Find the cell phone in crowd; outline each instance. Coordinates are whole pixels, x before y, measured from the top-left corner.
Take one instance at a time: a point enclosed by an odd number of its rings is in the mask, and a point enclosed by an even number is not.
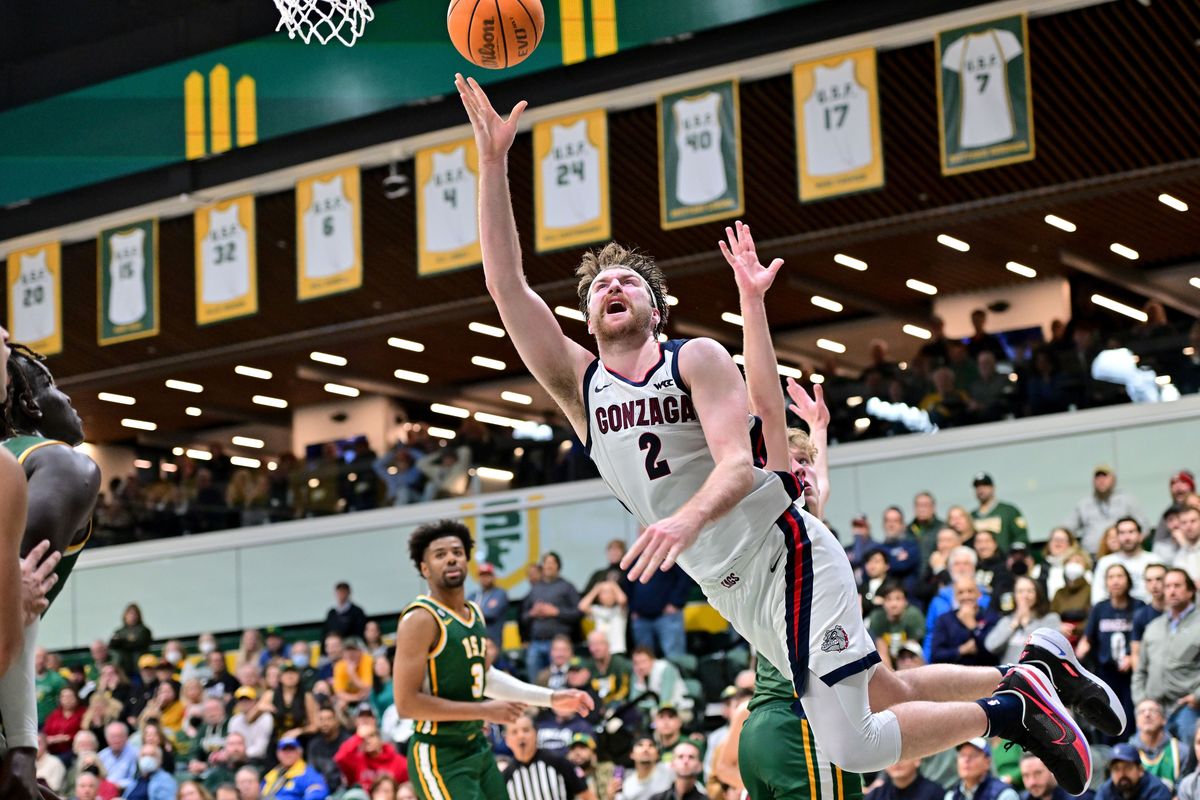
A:
[[[617,780],[623,780],[624,772],[625,771],[623,766],[617,765],[614,769],[613,777]]]

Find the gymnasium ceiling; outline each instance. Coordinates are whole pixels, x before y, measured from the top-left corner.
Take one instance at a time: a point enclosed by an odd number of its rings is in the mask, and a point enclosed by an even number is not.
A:
[[[763,254],[788,260],[768,300],[784,362],[807,369],[829,355],[815,348],[816,337],[843,320],[872,320],[874,331],[890,333],[897,358],[920,344],[900,331],[904,323],[927,324],[933,299],[904,286],[909,277],[932,283],[943,295],[1027,282],[1004,267],[1012,260],[1037,270],[1038,278],[1064,276],[1084,299],[1075,310],[1111,325],[1129,322],[1086,303],[1093,290],[1138,307],[1150,296],[1165,301],[1177,321],[1200,313],[1200,291],[1187,281],[1200,272],[1200,154],[1195,133],[1200,127],[1200,8],[1192,3],[1116,1],[1030,21],[1037,156],[1035,161],[947,178],[939,174],[932,43],[881,52],[878,66],[887,186],[883,190],[807,205],[797,202],[790,76],[744,83],[741,91],[747,212]],[[64,296],[89,299],[68,307],[65,352],[49,364],[74,399],[93,442],[128,441],[133,432],[119,425],[123,415],[152,420],[164,431],[200,442],[211,428],[247,423],[287,424],[291,414],[252,404],[255,393],[286,399],[292,407],[337,399],[322,388],[329,381],[397,397],[423,412],[436,400],[529,419],[553,408],[523,370],[509,341],[468,331],[470,321],[498,325],[478,268],[416,279],[414,198],[386,199],[381,184],[386,168],[363,172],[365,282],[362,290],[303,304],[295,303],[294,203],[291,191],[257,198],[260,315],[202,329],[193,325],[192,218],[165,219],[160,223],[163,333],[154,338],[102,348],[95,345],[95,242],[64,246]],[[654,108],[642,107],[610,114],[613,237],[657,255],[681,304],[672,311],[670,335],[713,335],[740,351],[740,330],[720,318],[737,308],[728,269],[714,248],[722,223],[663,232],[659,227]],[[531,158],[527,134],[515,146],[510,170],[529,279],[552,305],[575,306],[571,272],[578,252],[533,254]],[[866,361],[866,339],[848,340],[842,366],[853,369]],[[96,400],[100,390],[135,396],[138,405],[129,409]],[[206,389],[198,396],[164,388],[169,377],[199,383]],[[270,370],[274,377],[266,382],[234,374],[237,363]],[[424,343],[421,354],[389,347],[389,336]],[[530,394],[534,403],[523,407],[499,398],[503,389]],[[313,362],[313,350],[346,357],[344,368]],[[396,380],[396,368],[428,374],[427,385]],[[839,252],[868,263],[863,273],[833,262]],[[585,342],[583,323],[560,317],[565,333]],[[941,233],[969,243],[967,254],[937,244]],[[812,305],[814,293],[844,304],[839,314]],[[1164,192],[1192,204],[1182,213],[1156,200]],[[1046,224],[1047,213],[1075,222],[1073,234]],[[504,361],[500,372],[471,364],[472,355]],[[1139,251],[1135,262],[1112,253],[1114,241]],[[199,418],[185,415],[187,405],[202,408]]]

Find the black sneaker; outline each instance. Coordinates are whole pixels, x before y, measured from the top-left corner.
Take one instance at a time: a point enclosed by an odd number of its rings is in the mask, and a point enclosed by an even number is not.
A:
[[[1092,764],[1089,745],[1082,732],[1073,721],[1046,675],[1034,667],[1018,665],[1008,672],[993,695],[1009,694],[1019,698],[1023,705],[1022,722],[1011,730],[994,730],[990,733],[1005,738],[1039,757],[1055,777],[1060,787],[1070,794],[1078,796],[1086,790],[1092,776]]]
[[[1103,733],[1113,737],[1123,733],[1127,725],[1125,710],[1112,689],[1103,681],[1082,667],[1066,638],[1059,632],[1049,628],[1041,628],[1031,633],[1018,663],[1035,665],[1050,677],[1063,702],[1085,721]]]

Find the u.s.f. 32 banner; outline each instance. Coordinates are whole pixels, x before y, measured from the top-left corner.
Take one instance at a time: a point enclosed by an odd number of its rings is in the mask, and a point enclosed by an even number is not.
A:
[[[247,195],[197,209],[194,216],[195,234],[196,319],[199,326],[257,313],[258,307],[254,196]]]
[[[610,238],[607,114],[602,108],[584,113],[536,123],[533,130],[536,247],[539,252],[586,244]]]
[[[478,161],[474,139],[465,139],[459,141],[418,151],[415,158],[417,223],[418,229],[418,275],[429,275],[479,264],[482,260],[477,219],[478,187]]]
[[[1024,14],[941,32],[937,38],[937,84],[942,173],[948,175],[1034,159],[1035,149],[1027,20]]]
[[[883,187],[884,172],[879,115],[879,105],[875,50],[870,48],[796,65],[793,69],[793,83],[800,200],[804,202]]]
[[[297,267],[297,298],[303,301],[360,288],[363,278],[361,222],[360,174],[358,166],[300,180],[296,183]]]
[[[47,356],[62,353],[62,298],[61,249],[59,241],[8,254],[7,258],[8,326],[11,339]]]
[[[734,216],[743,212],[743,184],[741,158],[739,96],[737,81],[733,80],[664,95],[658,101],[659,170],[661,226],[666,230]]]
[[[158,233],[157,220],[148,220],[127,226],[101,231],[98,240],[98,341],[101,346],[157,335],[159,331],[159,312]]]

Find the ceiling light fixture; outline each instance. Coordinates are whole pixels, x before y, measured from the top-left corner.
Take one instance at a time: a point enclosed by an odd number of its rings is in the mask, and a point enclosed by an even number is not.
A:
[[[282,409],[288,407],[288,402],[284,399],[261,395],[253,395],[252,402],[259,405]]]
[[[970,248],[969,244],[957,238],[944,234],[937,235],[937,242],[945,246],[960,252],[967,252]]]
[[[101,401],[124,405],[134,405],[136,402],[135,398],[125,395],[107,392],[99,392],[97,398]]]
[[[433,403],[430,407],[432,412],[463,419],[470,417],[470,413],[467,409],[439,403]]]
[[[502,481],[511,481],[514,476],[513,472],[506,470],[487,467],[477,467],[476,472],[478,477],[486,479]]]
[[[176,464],[168,462],[164,462],[160,464],[160,468],[163,472],[172,473],[176,472],[178,468]]]
[[[310,353],[310,359],[317,362],[337,366],[346,366],[348,361],[345,357],[326,353],[318,351],[314,351]]]
[[[1158,201],[1177,211],[1184,212],[1188,211],[1189,207],[1187,203],[1167,193],[1163,193],[1158,196]]]
[[[185,450],[181,447],[177,446],[172,449],[172,454],[175,456],[180,456],[184,455]]]
[[[861,396],[849,396],[846,401],[847,406],[852,408],[857,407],[864,402],[864,398]]]
[[[798,380],[802,378],[802,371],[799,369],[781,364],[777,364],[777,371],[779,375],[786,377],[790,377]]]
[[[269,380],[273,378],[273,373],[267,370],[241,365],[237,365],[234,370],[237,374],[248,377],[265,380]]]
[[[840,265],[859,271],[866,271],[869,265],[864,261],[844,254],[839,253],[834,255],[834,261]]]
[[[1010,261],[1006,263],[1006,269],[1009,271],[1026,278],[1034,278],[1038,275],[1036,270],[1027,266],[1014,261]]]
[[[735,364],[742,366],[746,365],[745,364],[745,359],[743,354],[735,354],[731,357]]]
[[[360,391],[358,388],[335,383],[326,383],[323,388],[326,392],[352,398],[360,396]]]
[[[928,340],[932,338],[932,332],[919,326],[911,324],[905,324],[902,329],[904,333],[917,338]]]
[[[148,469],[152,468],[153,464],[149,461],[144,459],[134,459],[133,466],[138,469]]]
[[[425,346],[421,343],[398,337],[390,337],[387,341],[388,345],[395,348],[406,350],[413,352],[424,352]]]
[[[817,295],[811,297],[812,305],[834,312],[841,312],[844,307],[842,303]]]
[[[429,382],[429,376],[423,373],[401,369],[396,369],[393,374],[398,379],[416,383],[424,384]]]
[[[532,404],[532,397],[522,393],[511,391],[502,391],[501,396],[502,399],[515,403],[524,405],[528,405]]]
[[[489,424],[513,428],[527,424],[520,420],[486,412],[475,412],[473,416],[475,420]]]
[[[816,343],[817,347],[835,353],[842,354],[846,352],[846,346],[839,342],[832,340],[823,338],[819,338]]]
[[[157,423],[129,418],[125,418],[121,420],[121,425],[128,428],[147,431],[153,431],[157,429]]]
[[[825,378],[822,374],[818,373],[811,373],[809,377],[810,383],[817,385],[825,383]]]
[[[470,322],[468,326],[470,331],[496,338],[503,338],[505,335],[505,329],[479,322]]]
[[[241,456],[233,456],[229,458],[232,465],[253,469],[256,469],[260,467],[262,462],[256,458]]]
[[[577,309],[560,305],[557,305],[554,310],[557,315],[580,322],[585,322],[585,317],[584,313]]]
[[[505,362],[499,360],[481,356],[472,356],[471,363],[477,366],[483,367],[499,371],[505,370],[506,366]]]
[[[721,318],[724,322],[738,326],[743,326],[744,324],[743,316],[730,312],[722,312]]]
[[[186,450],[186,455],[193,460],[207,461],[212,460],[213,455],[210,451],[190,448]]]
[[[197,417],[201,416],[202,412],[200,408],[192,406],[188,406],[190,407],[185,408],[185,414],[192,417]]]
[[[666,304],[670,307],[678,305],[679,299],[675,296],[668,293],[665,297]]]
[[[1075,232],[1077,228],[1075,224],[1067,220],[1052,214],[1044,216],[1045,222],[1050,225],[1066,232]]]
[[[1093,294],[1090,299],[1092,303],[1124,315],[1140,322],[1144,322],[1148,321],[1148,316],[1145,312],[1133,307],[1099,294]]]
[[[906,282],[907,288],[931,296],[937,294],[938,290],[936,286],[917,279],[910,278]]]
[[[1194,276],[1189,279],[1189,285],[1195,288],[1200,289],[1200,276]]]
[[[860,417],[855,420],[854,426],[857,431],[863,431],[870,427],[871,421],[869,417]]]
[[[1115,243],[1110,244],[1110,251],[1130,260],[1137,260],[1139,257],[1139,252],[1123,244],[1113,242]]]
[[[171,389],[193,393],[201,393],[205,389],[202,385],[192,382],[173,379],[169,379],[165,381],[165,386]]]
[[[456,432],[450,429],[434,426],[429,426],[427,429],[427,433],[434,438],[445,439],[454,439],[456,436]]]
[[[265,447],[264,440],[251,437],[237,435],[232,437],[231,441],[233,445],[255,449],[261,449]]]

